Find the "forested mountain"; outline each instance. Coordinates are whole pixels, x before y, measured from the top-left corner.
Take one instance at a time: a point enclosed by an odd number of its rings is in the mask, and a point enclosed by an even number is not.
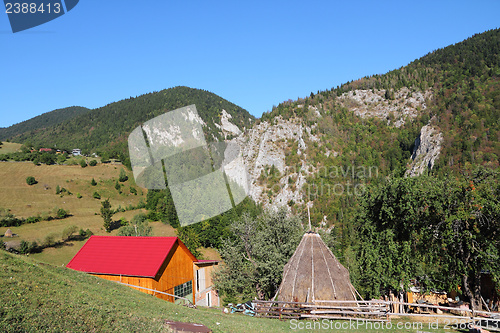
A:
[[[85,113],[89,111],[90,109],[78,106],[71,106],[73,107],[68,107],[51,111],[22,122],[13,125],[5,128],[0,128],[0,140],[8,139],[29,131],[33,131],[45,129]]]
[[[11,138],[13,141],[48,147],[58,147],[67,149],[80,148],[85,153],[95,152],[106,155],[119,157],[125,160],[128,154],[127,145],[127,137],[136,126],[165,112],[192,104],[196,105],[198,113],[207,125],[203,127],[208,140],[223,140],[224,136],[214,123],[220,124],[220,119],[224,110],[232,117],[230,121],[241,129],[250,125],[254,118],[244,109],[214,94],[207,91],[180,86],[118,101],[63,121],[53,126],[42,129],[33,129]]]
[[[327,231],[331,237],[334,252],[350,270],[355,285],[367,298],[404,290],[413,282],[427,290],[435,289],[451,291],[459,289],[475,308],[481,307],[480,275],[487,271],[500,286],[500,239],[499,168],[500,146],[500,29],[476,35],[457,44],[434,51],[408,65],[384,74],[367,77],[293,101],[283,102],[262,117],[254,127],[255,133],[246,134],[246,160],[256,180],[251,195],[266,206],[286,205],[307,219],[306,202],[311,206],[311,221],[319,228]],[[252,150],[265,151],[271,158],[258,155]]]

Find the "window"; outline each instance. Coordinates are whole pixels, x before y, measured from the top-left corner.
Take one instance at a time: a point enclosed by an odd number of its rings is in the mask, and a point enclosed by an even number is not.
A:
[[[192,294],[192,281],[189,281],[187,282],[174,287],[174,293],[176,296],[183,297],[188,296]]]

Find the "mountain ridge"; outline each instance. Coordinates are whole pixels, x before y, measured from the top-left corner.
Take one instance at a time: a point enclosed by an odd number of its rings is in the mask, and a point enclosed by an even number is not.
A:
[[[8,139],[31,130],[37,130],[53,126],[72,118],[90,111],[88,108],[79,106],[71,106],[69,107],[61,108],[46,112],[42,114],[7,127],[0,128],[0,140]]]
[[[38,128],[17,135],[9,139],[16,142],[49,147],[58,147],[65,149],[80,148],[86,153],[94,152],[105,153],[125,160],[128,154],[126,145],[128,135],[133,129],[146,121],[166,112],[195,103],[199,114],[206,124],[204,129],[207,140],[224,140],[228,135],[223,129],[217,127],[223,118],[225,122],[230,116],[232,122],[240,131],[249,126],[255,118],[244,109],[208,91],[183,86],[179,86],[114,102],[98,108],[90,110],[84,114],[76,116],[44,129]]]

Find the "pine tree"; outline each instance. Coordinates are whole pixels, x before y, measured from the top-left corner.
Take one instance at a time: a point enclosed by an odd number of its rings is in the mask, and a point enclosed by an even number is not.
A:
[[[104,221],[103,225],[107,233],[111,232],[112,226],[112,220],[113,212],[111,208],[111,205],[108,198],[102,202],[101,203],[102,206],[100,210],[101,215]]]

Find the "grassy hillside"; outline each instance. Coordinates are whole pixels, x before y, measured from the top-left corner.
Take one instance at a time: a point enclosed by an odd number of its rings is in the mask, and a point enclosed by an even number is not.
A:
[[[3,142],[2,146],[1,144],[0,147],[0,154],[7,154],[19,151],[20,150],[22,145],[18,143],[7,142]]]
[[[0,128],[0,140],[2,140],[16,136],[28,131],[33,131],[42,129],[47,128],[60,123],[77,116],[85,113],[89,111],[90,109],[83,107],[76,106],[72,106],[48,112],[25,121],[18,123],[6,128]]]
[[[0,250],[0,295],[2,302],[0,309],[0,332],[38,331],[65,332],[169,332],[163,321],[170,320],[205,324],[215,332],[283,332],[296,331],[291,329],[290,322],[270,319],[256,318],[235,314],[225,314],[219,309],[208,309],[204,308],[192,309],[170,303],[121,285],[62,267],[55,267],[24,256],[14,255]],[[368,330],[364,328],[348,330],[348,332],[379,332],[384,330]],[[416,329],[403,329],[398,332],[416,332]],[[453,332],[453,330],[439,330],[434,332]],[[394,326],[398,321],[393,321]]]
[[[16,227],[9,227],[18,237],[3,240],[18,244],[23,240],[31,242],[36,241],[40,244],[47,235],[54,234],[58,240],[64,229],[69,226],[74,225],[85,230],[89,229],[95,234],[102,235],[107,234],[103,229],[103,220],[99,213],[101,205],[101,200],[94,199],[92,195],[96,191],[101,194],[102,199],[109,198],[114,209],[120,206],[124,208],[130,205],[136,206],[140,200],[146,200],[146,191],[136,186],[132,174],[127,172],[129,179],[123,183],[121,195],[114,187],[120,171],[124,167],[120,164],[99,164],[94,167],[82,168],[78,165],[43,165],[37,166],[29,162],[0,162],[0,208],[7,209],[16,216],[26,218],[31,216],[42,215],[57,208],[62,208],[69,211],[72,216],[59,220],[43,221],[31,224],[26,224]],[[40,260],[58,265],[66,264],[83,245],[83,241],[71,241],[62,246],[46,249],[41,253],[31,254]],[[175,231],[171,226],[158,222],[152,222],[153,234],[157,236],[175,236]],[[114,214],[113,219],[117,220],[123,217],[129,221],[135,215],[145,210],[132,210]],[[39,182],[31,187],[25,183],[28,176],[33,176]],[[57,185],[70,191],[72,195],[65,193],[61,195],[56,194]],[[129,192],[131,186],[137,189],[138,195],[134,195]],[[0,227],[0,235],[4,234],[8,227]],[[92,178],[99,184],[95,186],[90,185]],[[115,235],[119,230],[115,230],[110,233]],[[82,198],[77,197],[78,192]]]

